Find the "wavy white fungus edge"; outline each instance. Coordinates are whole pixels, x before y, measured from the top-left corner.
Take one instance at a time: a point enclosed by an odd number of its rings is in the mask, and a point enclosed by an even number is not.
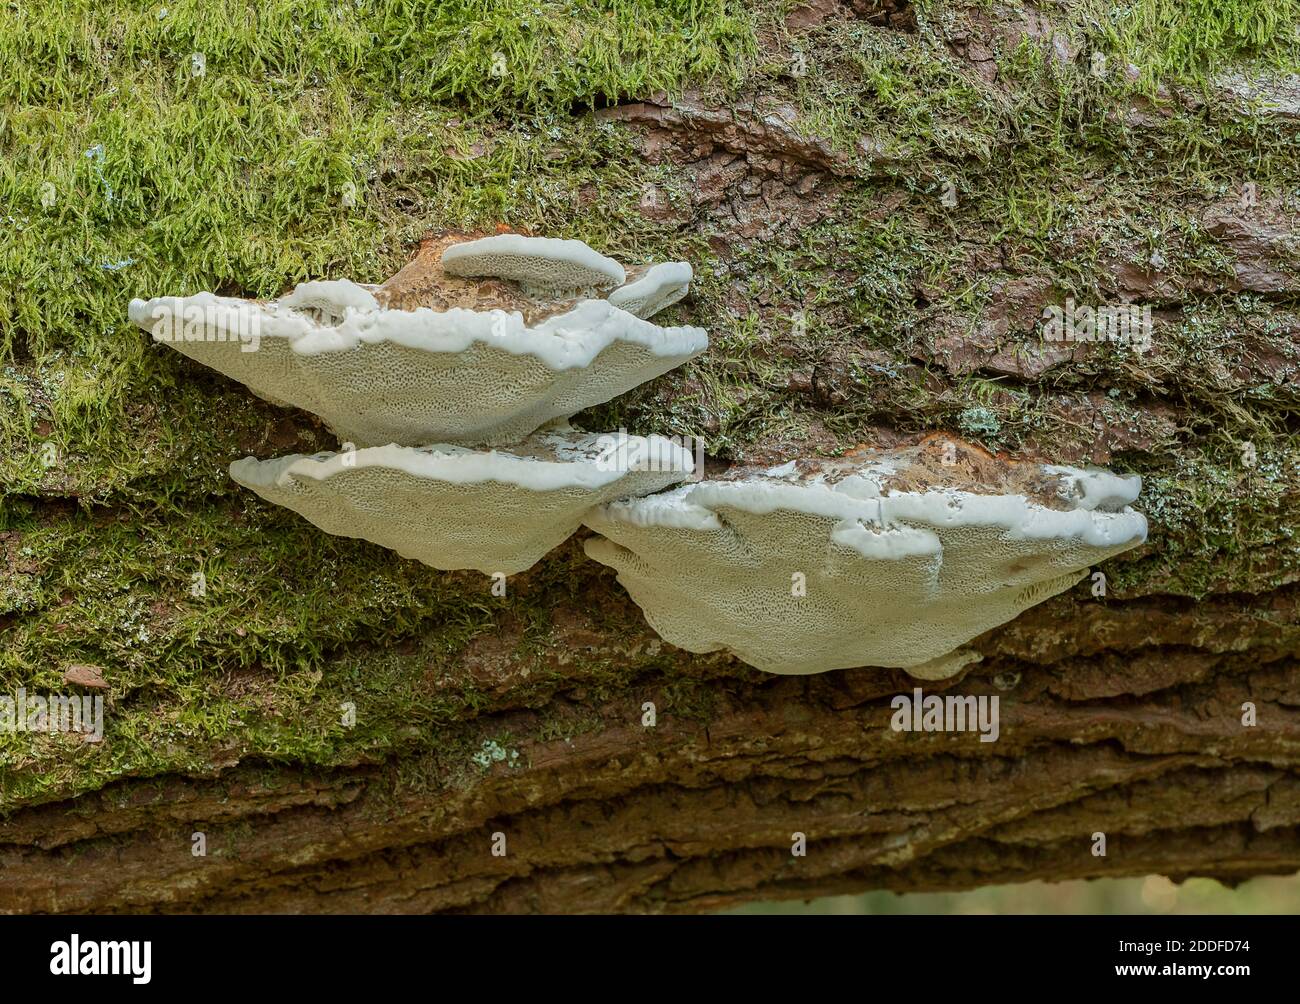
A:
[[[238,342],[252,332],[259,338],[282,338],[288,340],[294,352],[304,356],[349,350],[359,345],[388,342],[433,353],[458,353],[478,342],[515,355],[531,355],[555,371],[589,367],[602,350],[617,341],[640,345],[655,356],[695,355],[708,347],[707,332],[694,326],[661,327],[622,310],[604,300],[584,300],[569,311],[529,327],[519,312],[419,308],[409,311],[378,308],[370,292],[346,280],[301,284],[283,299],[265,304],[203,293],[190,296],[131,300],[128,318],[161,342],[213,341]],[[187,314],[201,318],[199,338],[176,337],[176,324],[188,329]],[[324,324],[295,308],[296,304],[327,312],[338,318],[335,324]],[[210,333],[222,334],[221,338],[203,337]]]
[[[293,291],[278,301],[281,306],[299,310],[315,309],[325,312],[335,317],[345,317],[348,312],[368,312],[381,310],[381,306],[368,288],[348,280],[314,280],[298,284]]]
[[[957,652],[970,639],[1078,582],[1092,557],[1099,561],[1146,540],[1146,517],[1118,503],[1136,496],[1140,480],[1072,469],[1044,471],[1068,482],[1060,488],[1076,494],[1084,505],[1105,503],[1120,510],[1108,513],[1095,508],[1051,509],[1022,495],[981,494],[950,487],[882,493],[879,482],[858,472],[830,485],[819,478],[791,485],[754,476],[746,480],[696,483],[643,499],[613,501],[589,513],[585,523],[600,534],[585,543],[587,555],[619,570],[619,577],[660,635],[690,651],[707,652],[725,648],[764,671],[800,674],[861,665],[898,666],[929,680],[948,675],[975,657]],[[828,523],[825,539],[871,562],[885,562],[877,574],[862,570],[854,593],[846,593],[846,579],[811,599],[780,600],[782,576],[816,558],[817,545],[802,540],[799,555],[783,553],[770,535],[786,518],[770,525],[767,543],[758,551],[739,513],[763,517],[773,513],[808,515]],[[933,593],[947,579],[945,542],[958,548],[952,589]],[[738,561],[742,576],[729,583],[718,561]],[[986,559],[968,535],[972,531],[991,534]],[[661,557],[679,547],[681,568]],[[680,541],[657,530],[686,531]],[[1040,551],[1047,564],[1025,558]],[[827,553],[828,567],[844,567]],[[974,586],[980,575],[987,575],[986,586]],[[730,527],[736,538],[716,536]],[[873,578],[885,593],[872,593]],[[907,588],[922,590],[908,599]]]
[[[686,295],[693,276],[692,266],[685,262],[666,262],[653,265],[639,278],[609,293],[607,298],[608,302],[644,319],[675,303]]]
[[[819,484],[779,484],[753,480],[732,482],[700,482],[647,498],[615,501],[602,507],[603,517],[639,525],[705,530],[722,528],[714,509],[725,506],[761,516],[783,509],[838,520],[832,539],[868,558],[883,559],[943,553],[937,534],[912,524],[941,528],[980,526],[1001,528],[1013,540],[1074,539],[1093,547],[1111,547],[1147,539],[1146,516],[1127,507],[1117,513],[1081,508],[1062,511],[1044,507],[1021,495],[986,495],[946,488],[917,492],[893,492],[879,498],[861,497],[857,492]],[[856,488],[858,478],[844,479]]]
[[[577,240],[526,236],[514,234],[500,234],[454,244],[444,249],[441,259],[443,269],[449,274],[461,276],[493,276],[536,285],[552,285],[545,273],[553,263],[578,274],[588,273],[588,277],[577,285],[620,285],[626,280],[626,272],[622,265]],[[503,270],[490,264],[492,259],[515,258],[517,266]]]
[[[289,486],[296,476],[322,481],[338,474],[376,466],[400,471],[422,478],[456,484],[503,483],[538,492],[559,491],[568,488],[596,489],[610,485],[629,472],[644,470],[669,471],[686,476],[693,472],[694,462],[691,452],[660,436],[641,437],[624,434],[585,434],[576,439],[539,433],[536,438],[552,446],[560,460],[550,461],[500,450],[478,451],[451,444],[437,444],[416,448],[392,445],[364,448],[342,453],[325,452],[312,455],[295,455],[264,461],[249,456],[230,464],[231,477],[246,487]],[[640,458],[625,468],[602,463],[602,458],[621,454]]]
[[[1071,502],[1080,509],[1093,510],[1114,510],[1128,505],[1135,501],[1140,493],[1142,481],[1139,476],[1120,476],[1103,469],[1081,469],[1073,467],[1056,465],[1045,465],[1041,468],[1047,474],[1060,476],[1059,496]]]
[[[249,456],[229,465],[232,478],[271,502],[291,509],[328,533],[367,540],[439,569],[465,569],[512,574],[525,570],[578,529],[584,514],[593,506],[625,492],[656,491],[691,474],[694,465],[690,452],[664,438],[562,431],[537,433],[520,445],[559,458],[555,460],[505,451],[476,451],[447,443],[419,448],[388,446],[260,461]],[[372,470],[397,472],[415,480],[357,481],[352,479]],[[611,457],[637,457],[638,462],[621,467],[608,462]]]

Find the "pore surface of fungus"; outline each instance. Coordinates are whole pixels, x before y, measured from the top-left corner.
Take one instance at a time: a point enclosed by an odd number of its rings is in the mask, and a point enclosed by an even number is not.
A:
[[[602,536],[586,541],[587,555],[617,570],[620,581],[664,640],[692,652],[728,650],[756,668],[775,673],[802,674],[859,666],[914,668],[926,679],[956,671],[973,657],[951,656],[962,644],[1080,581],[1088,566],[1145,541],[1146,519],[1129,507],[1140,489],[1140,478],[1027,463],[1006,464],[974,448],[938,452],[934,442],[893,452],[860,451],[840,461],[801,461],[766,470],[742,469],[652,497],[614,501],[589,514],[585,522]]]
[[[427,243],[412,263],[382,286],[363,286],[343,280],[307,282],[276,301],[248,301],[209,294],[132,301],[129,318],[158,340],[244,384],[269,401],[302,408],[322,417],[341,441],[363,446],[429,444],[495,445],[515,442],[546,423],[608,400],[687,361],[707,347],[707,333],[696,327],[660,327],[608,300],[538,293],[508,278],[468,278],[446,274],[439,263],[444,252],[465,246],[448,237]],[[641,278],[640,290],[623,298],[640,313],[672,301],[689,281],[689,266],[675,263],[656,280],[653,266]],[[482,267],[518,274],[490,256],[469,257]],[[520,238],[568,247],[578,242]]]
[[[308,456],[294,455],[267,461],[245,458],[230,465],[231,477],[270,501],[295,511],[329,534],[366,539],[438,569],[473,569],[510,574],[525,570],[575,531],[588,508],[617,497],[657,491],[689,476],[694,462],[689,452],[661,437],[592,434],[554,426],[536,433],[511,450],[478,451],[446,444],[415,448],[392,445]]]

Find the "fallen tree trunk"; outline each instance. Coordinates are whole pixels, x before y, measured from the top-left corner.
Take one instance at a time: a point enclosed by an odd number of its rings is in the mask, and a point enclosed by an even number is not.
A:
[[[559,691],[529,710],[503,707],[465,724],[468,749],[485,729],[526,736],[561,707],[575,734],[523,743],[465,784],[463,766],[437,754],[330,772],[243,764],[212,778],[120,783],[77,801],[24,811],[6,822],[0,906],[13,910],[427,911],[432,910],[701,910],[745,901],[875,888],[906,890],[964,889],[991,883],[1148,874],[1209,875],[1227,882],[1300,869],[1300,785],[1293,770],[1300,741],[1300,682],[1294,669],[1300,590],[1280,591],[1265,615],[1253,603],[1226,598],[1196,608],[1160,600],[1108,603],[1060,598],[1033,610],[979,644],[986,659],[954,684],[924,684],[926,692],[998,695],[1002,704],[997,742],[979,742],[979,733],[909,733],[891,729],[893,696],[912,693],[913,682],[897,671],[853,670],[804,678],[766,678],[723,657],[665,656],[648,630],[629,629],[637,647],[620,651],[583,626],[581,608],[561,611],[571,626],[552,640],[558,653],[583,649],[626,669],[628,681],[608,692]],[[509,678],[509,660],[489,657],[466,669],[484,680]],[[672,688],[694,678],[703,706],[679,714]],[[194,832],[205,833],[206,858],[192,856]],[[806,835],[807,856],[791,854],[795,833]],[[645,702],[656,704],[656,725],[643,725]],[[1256,708],[1256,726],[1242,725],[1246,703]],[[1094,853],[1097,832],[1106,834],[1104,857]]]
[[[333,539],[232,489],[222,471],[232,457],[322,449],[330,437],[310,415],[280,410],[180,359],[121,389],[141,465],[124,479],[83,431],[53,470],[11,479],[1,541],[5,686],[58,690],[71,662],[92,663],[110,687],[104,738],[7,736],[0,783],[0,911],[693,912],[764,900],[867,890],[960,890],[996,883],[1154,874],[1239,880],[1300,870],[1300,256],[1297,252],[1294,71],[1198,86],[1147,88],[1070,11],[1053,5],[967,8],[821,1],[758,6],[751,57],[730,86],[605,97],[603,110],[567,109],[559,140],[529,131],[530,171],[573,198],[506,221],[540,233],[576,212],[598,233],[624,228],[697,264],[697,295],[677,309],[714,338],[702,359],[580,419],[585,427],[702,436],[711,469],[914,442],[936,431],[1049,463],[1100,463],[1143,474],[1149,544],[1104,566],[1105,589],[1089,580],[974,641],[982,658],[949,681],[919,683],[898,670],[863,668],[795,678],[766,676],[723,653],[693,656],[660,642],[609,570],[582,558],[581,532],[495,597],[481,576],[428,570],[362,542]],[[1043,339],[1044,308],[1078,297],[1152,307],[1148,348]],[[895,701],[923,694],[998,699],[997,732],[899,730]],[[394,152],[375,183],[393,245],[373,276],[388,275],[431,223],[469,225],[428,212],[413,234],[396,225],[428,177]],[[36,457],[56,411],[39,350],[14,361],[27,378],[20,448]],[[490,158],[512,120],[497,108],[470,157]]]

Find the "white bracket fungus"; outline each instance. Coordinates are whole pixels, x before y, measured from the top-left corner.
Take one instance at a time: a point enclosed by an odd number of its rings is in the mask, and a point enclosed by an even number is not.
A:
[[[492,445],[513,443],[551,421],[599,404],[684,363],[707,348],[707,334],[697,327],[660,327],[606,299],[540,297],[510,281],[468,279],[444,273],[437,262],[448,255],[457,268],[537,279],[551,273],[564,282],[585,282],[599,275],[606,286],[623,282],[625,270],[578,242],[504,236],[457,244],[452,237],[429,243],[418,258],[381,287],[363,286],[343,280],[304,283],[276,301],[246,301],[209,294],[131,301],[129,318],[162,342],[244,384],[269,401],[305,409],[322,417],[340,440],[367,446],[441,443]],[[689,266],[676,262],[665,271],[650,270],[621,291],[623,302],[641,314],[675,300],[689,281]],[[451,253],[485,243],[491,248],[525,248],[517,254]],[[567,268],[527,272],[526,263],[565,261]]]
[[[263,462],[248,456],[230,465],[231,477],[269,501],[293,510],[329,534],[366,539],[438,569],[465,569],[512,574],[525,570],[573,533],[590,507],[621,496],[657,491],[686,478],[694,466],[690,452],[661,437],[591,434],[554,426],[537,433],[509,451],[477,451],[445,443],[416,449],[393,445],[309,456],[294,455]]]
[[[694,653],[728,650],[760,670],[801,675],[856,666],[905,667],[930,680],[954,673],[978,655],[956,651],[962,644],[1080,581],[1089,565],[1138,545],[1146,538],[1146,519],[1128,506],[1140,489],[1140,478],[1025,463],[1007,465],[974,448],[964,448],[956,465],[940,462],[938,443],[882,454],[864,451],[840,461],[805,461],[768,470],[744,469],[647,498],[614,501],[589,514],[584,522],[603,536],[586,541],[587,555],[617,570],[618,578],[664,640]]]
[[[514,234],[500,234],[448,246],[442,253],[442,267],[447,274],[466,277],[495,277],[514,281],[531,290],[563,292],[574,290],[606,288],[623,284],[626,277],[623,266],[576,240],[530,237]]]
[[[654,264],[608,295],[608,302],[641,318],[648,318],[682,299],[688,291],[693,274],[691,266],[683,261]]]

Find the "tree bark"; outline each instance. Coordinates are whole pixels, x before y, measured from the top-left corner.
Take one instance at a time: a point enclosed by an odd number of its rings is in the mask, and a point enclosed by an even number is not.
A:
[[[648,629],[628,625],[630,643],[612,646],[586,626],[585,604],[560,606],[553,658],[584,649],[626,669],[627,681],[599,694],[584,685],[538,697],[533,708],[511,707],[510,681],[520,668],[492,642],[468,654],[463,670],[502,687],[497,707],[458,727],[470,744],[485,732],[528,734],[541,714],[562,708],[574,718],[574,735],[518,745],[522,767],[499,763],[466,783],[452,762],[419,757],[331,772],[239,764],[212,778],[121,782],[80,800],[21,811],[5,823],[0,908],[45,911],[700,911],[756,900],[867,890],[955,890],[996,883],[1148,874],[1207,875],[1227,882],[1300,869],[1300,785],[1294,768],[1300,743],[1300,687],[1294,654],[1300,634],[1300,591],[1292,586],[1260,603],[1228,596],[1192,606],[1160,597],[1121,602],[1060,597],[1028,612],[977,645],[986,658],[957,682],[923,684],[926,691],[1000,696],[1000,736],[987,744],[975,733],[907,733],[891,729],[891,698],[920,686],[899,671],[860,669],[799,678],[766,677],[723,656],[692,657],[663,648]],[[678,714],[682,681],[690,679],[703,706]],[[206,834],[207,857],[190,853],[195,830]],[[654,727],[642,725],[645,701],[660,708]],[[790,853],[795,833],[806,835],[806,857]],[[1257,708],[1258,726],[1241,724],[1246,702]],[[1094,855],[1097,832],[1106,834],[1106,856]],[[613,588],[600,601],[631,606]],[[494,834],[504,834],[504,856],[493,856]]]
[[[1098,597],[1087,582],[974,641],[983,658],[949,681],[919,683],[898,670],[862,668],[793,679],[763,675],[724,653],[691,656],[660,641],[607,569],[581,558],[581,533],[509,587],[547,614],[537,625],[500,606],[492,627],[428,674],[432,691],[474,687],[475,706],[365,761],[321,766],[235,752],[199,771],[116,777],[77,796],[10,805],[0,828],[0,911],[700,912],[755,901],[871,890],[961,890],[996,883],[1160,874],[1238,880],[1300,870],[1300,553],[1296,542],[1300,349],[1295,209],[1267,185],[1259,206],[1144,177],[1150,205],[1172,200],[1228,264],[1216,273],[1105,245],[1097,259],[1099,296],[1155,305],[1156,352],[1100,364],[1092,346],[1051,346],[1032,334],[1043,309],[1067,285],[1059,264],[989,235],[989,219],[952,229],[934,208],[928,236],[969,247],[962,281],[990,292],[968,315],[918,273],[867,277],[868,284],[896,281],[912,312],[904,338],[886,345],[836,304],[826,316],[769,268],[750,275],[746,262],[770,246],[799,259],[802,232],[869,203],[875,227],[921,197],[937,206],[947,171],[989,179],[1036,138],[998,127],[986,152],[906,154],[819,138],[786,105],[789,77],[753,75],[739,94],[631,95],[596,113],[685,196],[643,201],[645,218],[705,245],[733,275],[714,298],[683,308],[692,324],[755,310],[770,335],[762,352],[780,376],[751,390],[754,413],[778,403],[809,419],[804,437],[762,434],[718,450],[709,467],[835,450],[858,440],[902,444],[939,429],[970,439],[971,378],[994,388],[989,411],[1016,406],[1043,418],[997,448],[1062,464],[1088,461],[1147,471],[1191,457],[1135,505],[1151,518],[1151,542],[1105,567],[1111,585]],[[1003,101],[1040,92],[1006,78],[995,57],[1023,38],[1066,72],[1086,76],[1088,53],[1067,26],[1051,31],[1054,7],[959,11],[946,22],[918,20],[910,5],[812,1],[761,37],[764,58],[785,62],[806,39],[812,74],[827,71],[815,45],[853,21],[910,45],[933,44],[933,59]],[[1268,107],[1217,112],[1191,88],[1138,102],[1097,92],[1090,122],[1141,115],[1157,132],[1170,117],[1236,115],[1293,139],[1297,110],[1275,91]],[[922,691],[999,698],[999,737],[893,729],[894,698]],[[1230,337],[1179,356],[1176,334],[1205,303],[1253,306]],[[708,388],[680,373],[631,407],[647,433],[679,402],[699,402],[709,432]],[[809,353],[788,323],[797,311],[842,332]],[[830,260],[801,263],[805,274],[848,286],[864,280]],[[1270,466],[1245,468],[1232,460],[1251,427]],[[359,642],[376,661],[405,651],[401,638]],[[1229,442],[1213,470],[1199,459],[1224,428]],[[1203,475],[1218,493],[1208,502],[1198,488],[1162,495]],[[1096,166],[1102,188],[1132,151]],[[344,645],[323,666],[335,672]]]

